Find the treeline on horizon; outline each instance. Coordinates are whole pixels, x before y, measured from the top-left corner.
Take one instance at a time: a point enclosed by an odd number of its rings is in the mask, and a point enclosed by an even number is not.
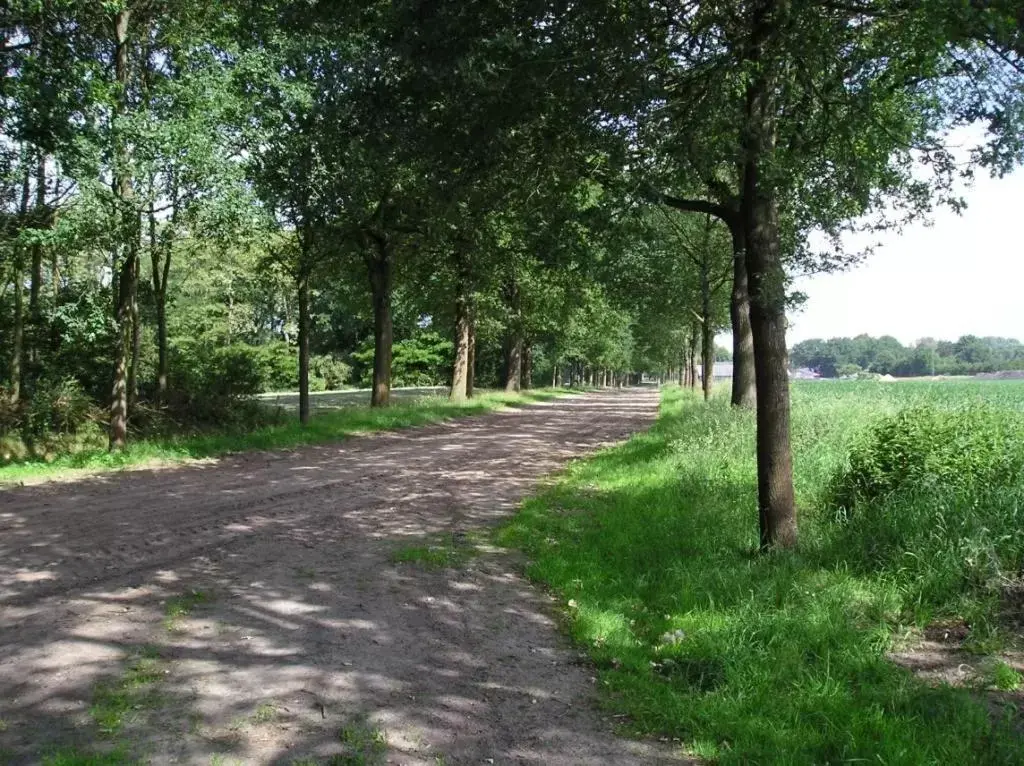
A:
[[[908,347],[892,336],[873,337],[863,334],[854,337],[839,337],[827,339],[809,339],[794,345],[789,353],[792,367],[810,369],[827,378],[853,376],[864,372],[903,377],[938,375],[967,375],[1024,369],[1024,345],[1018,339],[965,335],[954,341],[923,338]]]

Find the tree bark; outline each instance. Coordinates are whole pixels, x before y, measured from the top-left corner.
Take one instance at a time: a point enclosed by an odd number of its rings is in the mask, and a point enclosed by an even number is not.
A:
[[[754,350],[757,396],[757,447],[760,544],[762,549],[795,547],[798,540],[790,441],[790,406],[786,340],[785,277],[781,256],[777,193],[772,180],[762,177],[762,160],[772,154],[776,142],[774,93],[777,89],[765,51],[767,44],[786,11],[786,0],[760,0],[754,12],[749,58],[755,68],[747,87],[743,144],[744,154],[742,215],[746,245],[746,263],[751,292],[751,325]]]
[[[521,382],[521,389],[528,390],[532,388],[533,364],[532,343],[528,340],[524,340],[523,344],[522,353]]]
[[[309,266],[308,261],[309,255],[304,245],[297,277],[298,323],[298,366],[299,388],[299,417],[301,425],[307,425],[310,418],[309,376],[310,354],[309,276]]]
[[[469,317],[469,336],[467,358],[467,374],[466,393],[467,399],[472,397],[474,393],[475,381],[476,338],[475,323],[475,317],[472,311]]]
[[[508,392],[518,392],[521,387],[522,363],[522,340],[517,331],[512,329],[505,343],[504,378],[504,390]]]
[[[733,243],[734,267],[732,289],[730,303],[730,313],[733,343],[733,366],[731,402],[734,407],[753,408],[756,404],[756,396],[754,350],[750,320],[750,304],[747,272],[745,260],[745,239],[742,225],[730,226]]]
[[[128,401],[127,405],[129,419],[134,412],[138,397],[138,369],[141,350],[141,320],[138,302],[137,287],[133,290],[130,308],[131,334],[131,353],[127,381]],[[138,271],[138,255],[136,255],[137,269]]]
[[[166,401],[168,386],[169,364],[166,304],[169,274],[172,256],[174,231],[178,213],[176,200],[172,200],[171,229],[167,232],[163,244],[158,239],[156,217],[152,200],[149,206],[148,217],[152,279],[157,326],[157,346],[158,354],[156,399],[162,404]],[[176,192],[172,192],[172,196],[176,196]]]
[[[374,361],[371,400],[371,407],[387,407],[390,401],[393,331],[391,309],[392,265],[390,245],[383,236],[373,237],[374,250],[368,257],[368,262],[374,318]]]
[[[12,332],[12,342],[10,363],[9,394],[11,404],[17,406],[20,402],[21,394],[22,363],[24,347],[24,280],[23,267],[19,259],[14,266],[14,324]]]
[[[19,404],[22,394],[22,379],[23,375],[25,310],[24,303],[24,262],[23,245],[15,243],[14,275],[14,322],[10,366],[10,400],[13,405]],[[27,222],[30,194],[30,174],[26,167],[23,179],[19,223],[19,227],[24,227]]]
[[[751,334],[748,280],[745,258],[745,237],[739,200],[729,199],[728,204],[704,200],[682,199],[663,194],[660,199],[663,203],[680,211],[702,213],[715,216],[728,226],[732,237],[734,256],[734,268],[730,310],[733,340],[733,362],[732,405],[752,408],[755,404],[755,379],[753,345]]]
[[[513,277],[506,285],[504,291],[511,318],[507,330],[507,335],[504,348],[505,352],[504,369],[504,389],[508,392],[518,392],[521,388],[523,344],[523,337],[521,317],[521,297],[518,285]]]
[[[714,335],[707,323],[702,327],[702,386],[704,401],[710,400],[713,386],[714,350]]]
[[[32,247],[31,278],[28,313],[31,330],[29,354],[29,379],[32,380],[40,374],[38,369],[41,357],[40,346],[43,338],[41,300],[43,253],[44,249],[41,243],[34,243]],[[45,226],[46,204],[46,155],[40,151],[37,159],[35,213],[37,226]]]
[[[712,299],[709,270],[710,266],[710,251],[705,247],[701,271],[701,298],[702,302],[701,343],[702,387],[705,402],[709,401],[711,396],[713,381],[714,347],[714,335],[712,321]]]
[[[453,401],[464,401],[468,395],[469,366],[470,350],[470,323],[468,301],[460,285],[455,304],[455,323],[454,338],[455,352],[454,356],[451,387],[449,397]]]
[[[132,348],[132,306],[135,296],[138,272],[138,214],[134,207],[129,151],[126,139],[116,123],[125,117],[128,101],[128,28],[131,11],[121,10],[115,18],[115,76],[119,92],[115,105],[114,165],[115,193],[118,202],[119,232],[124,250],[116,269],[116,278],[114,370],[110,409],[110,423],[109,446],[112,451],[123,449],[127,442],[128,414],[128,366]]]
[[[688,344],[687,361],[689,384],[690,388],[696,388],[697,384],[697,374],[696,359],[699,331],[695,323],[691,327],[691,332]]]
[[[471,311],[469,291],[468,266],[465,254],[457,250],[454,255],[458,273],[455,292],[454,356],[449,399],[453,401],[464,401],[468,396],[469,365],[470,359],[470,315]]]

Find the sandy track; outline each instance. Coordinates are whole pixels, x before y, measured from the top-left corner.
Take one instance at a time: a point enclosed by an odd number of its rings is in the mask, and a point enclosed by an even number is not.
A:
[[[539,480],[572,458],[647,427],[657,411],[656,391],[630,390],[583,396],[419,429],[355,438],[340,445],[234,456],[202,466],[111,474],[70,484],[52,484],[0,491],[0,742],[0,761],[33,763],[49,747],[94,739],[86,712],[96,681],[119,674],[127,657],[154,646],[166,661],[166,679],[159,684],[159,702],[140,712],[127,733],[151,763],[207,763],[217,754],[242,763],[281,763],[339,752],[341,728],[386,731],[387,750],[380,761],[399,764],[516,763],[526,764],[651,763],[669,759],[659,748],[615,738],[595,707],[591,672],[557,635],[548,598],[521,580],[509,555],[496,551],[473,558],[463,568],[440,570],[392,562],[395,549],[441,535],[452,540],[506,517]],[[165,599],[194,589],[210,597],[171,631],[162,619]]]

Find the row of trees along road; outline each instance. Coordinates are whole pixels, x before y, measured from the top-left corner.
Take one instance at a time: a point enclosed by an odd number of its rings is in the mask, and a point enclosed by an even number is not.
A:
[[[723,0],[626,3],[503,0],[482,4],[422,0],[317,2],[278,0],[10,0],[0,10],[0,230],[5,397],[18,412],[68,378],[108,403],[110,448],[122,448],[140,408],[198,401],[207,382],[225,377],[209,367],[221,348],[288,342],[297,348],[301,420],[308,420],[310,382],[331,352],[353,365],[367,353],[374,406],[388,404],[393,368],[425,332],[449,336],[451,397],[471,396],[478,371],[514,390],[542,371],[556,379],[568,371],[604,381],[641,369],[692,369],[699,353],[710,364],[715,330],[732,328],[735,406],[756,406],[760,523],[762,547],[796,545],[797,527],[790,464],[786,321],[789,280],[798,271],[840,268],[859,254],[842,252],[839,235],[854,226],[894,227],[940,204],[958,205],[952,184],[974,166],[1004,172],[1021,158],[1023,14],[1016,0]],[[945,147],[950,130],[979,122],[989,129],[966,163]],[[828,235],[825,253],[808,246],[812,233]]]

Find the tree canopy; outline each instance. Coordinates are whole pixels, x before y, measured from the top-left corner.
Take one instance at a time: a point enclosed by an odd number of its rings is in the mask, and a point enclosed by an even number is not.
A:
[[[613,384],[645,371],[696,383],[699,357],[709,386],[715,331],[733,330],[734,404],[756,406],[762,545],[795,545],[797,529],[789,456],[786,315],[792,273],[845,267],[860,255],[842,251],[841,235],[850,229],[898,226],[944,204],[959,208],[954,182],[980,167],[1002,174],[1024,159],[1021,15],[1015,1],[891,0],[608,3],[539,1],[490,3],[129,0],[10,0],[0,11],[0,379],[4,381],[0,436],[18,433],[28,442],[81,421],[101,422],[114,450],[138,430],[231,421],[240,400],[260,390],[299,387],[302,422],[310,417],[310,389],[368,383],[374,405],[386,406],[392,384],[442,383],[459,399],[483,386],[516,389],[545,381]],[[818,368],[917,369],[914,352],[882,342],[868,357],[829,346],[795,348],[793,359]],[[951,130],[980,123],[987,132],[965,163],[946,146]],[[971,343],[949,356],[973,371],[1004,357],[989,342]],[[64,418],[59,392],[74,391],[90,417]]]

